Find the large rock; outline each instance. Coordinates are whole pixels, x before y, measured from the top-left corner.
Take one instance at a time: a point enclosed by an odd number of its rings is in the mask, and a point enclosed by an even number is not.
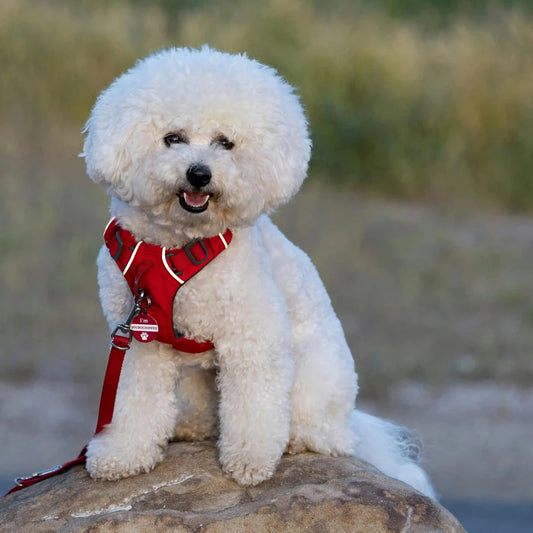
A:
[[[171,443],[166,460],[150,473],[115,482],[93,481],[81,466],[0,499],[0,532],[92,532],[211,532],[229,533],[252,532],[413,532],[465,532],[454,517],[441,506],[402,483],[386,477],[369,465],[352,458],[334,458],[308,453],[295,456],[284,456],[273,479],[252,488],[244,488],[222,475],[212,443]]]

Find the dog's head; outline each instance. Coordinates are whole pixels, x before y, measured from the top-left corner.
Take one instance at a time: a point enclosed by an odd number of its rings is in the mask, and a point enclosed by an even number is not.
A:
[[[299,188],[306,174],[311,145],[304,112],[292,88],[272,69],[241,55],[229,55],[204,46],[201,50],[183,49],[164,50],[140,61],[99,96],[87,124],[84,151],[89,176],[96,182],[105,184],[111,196],[145,212],[157,223],[192,228],[199,234],[211,233],[252,223],[259,215],[287,202]]]

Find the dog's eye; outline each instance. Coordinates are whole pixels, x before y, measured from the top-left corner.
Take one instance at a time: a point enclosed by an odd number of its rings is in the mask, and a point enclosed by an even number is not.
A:
[[[234,143],[229,140],[228,138],[223,135],[218,135],[213,141],[213,143],[220,146],[226,150],[230,150],[234,147]]]
[[[181,133],[169,133],[164,137],[164,141],[165,143],[168,147],[172,145],[173,144],[188,144],[188,140],[186,136]]]

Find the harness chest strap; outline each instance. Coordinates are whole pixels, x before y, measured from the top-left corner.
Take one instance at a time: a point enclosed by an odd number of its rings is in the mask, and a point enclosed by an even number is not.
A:
[[[182,249],[170,250],[136,241],[131,234],[118,226],[114,218],[105,230],[104,238],[112,256],[120,267],[120,261],[128,259],[122,270],[134,294],[140,289],[139,285],[147,283],[143,276],[152,269],[151,258],[157,263],[153,252],[159,248],[161,261],[166,270],[177,283],[170,299],[170,314],[172,314],[172,304],[175,291],[229,245],[233,234],[228,230],[222,235],[199,241],[194,241]],[[130,344],[130,337],[121,335],[119,327],[112,336],[110,353],[102,390],[95,436],[112,421],[117,390],[125,354]],[[76,458],[61,465],[23,477],[15,478],[16,486],[5,494],[8,495],[63,472],[75,465],[86,463],[86,445]],[[174,339],[169,343],[191,353],[198,353],[210,349],[214,346],[209,342],[199,343],[189,339],[177,338],[173,330]],[[145,254],[143,261],[137,261],[137,266],[133,266],[141,244],[153,254]],[[156,309],[158,314],[167,310],[168,298],[162,304],[159,300]],[[192,247],[199,242],[203,255],[195,256]],[[135,271],[142,272],[141,276],[128,274]],[[123,256],[125,247],[131,253]],[[163,337],[168,336],[168,328],[166,328]],[[175,260],[171,262],[167,259],[177,256]],[[184,260],[183,253],[187,257],[188,261]]]
[[[151,299],[150,315],[154,317],[159,327],[157,341],[172,345],[177,350],[190,353],[201,353],[214,348],[210,341],[200,342],[185,338],[174,326],[172,319],[175,295],[182,285],[201,270],[218,255],[226,249],[233,237],[230,230],[212,237],[193,240],[182,248],[170,249],[136,240],[130,232],[120,227],[116,219],[112,219],[104,233],[104,241],[112,257],[122,272],[135,299],[141,290]]]

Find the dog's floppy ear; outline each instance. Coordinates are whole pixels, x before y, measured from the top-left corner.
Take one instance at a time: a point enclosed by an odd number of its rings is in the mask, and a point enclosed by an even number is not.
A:
[[[117,138],[117,132],[112,127],[102,128],[101,125],[96,124],[92,115],[85,125],[82,131],[86,136],[84,144],[83,151],[80,156],[85,158],[88,176],[95,182],[104,184],[108,186],[116,186],[120,179],[122,169],[127,165],[127,139],[130,135],[123,135]]]
[[[303,108],[295,94],[293,95],[292,109],[286,113],[286,131],[283,135],[283,142],[277,151],[273,153],[273,172],[271,177],[279,186],[266,189],[271,198],[267,201],[274,208],[287,202],[297,193],[306,177],[310,158],[312,145],[308,130],[307,121]]]
[[[130,200],[132,192],[129,183],[128,175],[132,172],[136,158],[146,147],[140,146],[135,134],[138,128],[142,127],[145,117],[139,117],[135,109],[128,105],[127,96],[120,93],[122,87],[115,82],[110,87],[101,93],[83,130],[86,136],[83,151],[80,156],[85,158],[88,176],[95,182],[104,184],[110,193],[117,196],[126,201]]]
[[[265,104],[265,115],[268,123],[264,124],[261,148],[255,147],[255,158],[259,168],[258,177],[263,183],[262,190],[267,213],[288,202],[300,188],[306,176],[311,153],[311,141],[304,109],[292,87],[279,76],[275,75],[276,84],[270,98],[272,102]]]

